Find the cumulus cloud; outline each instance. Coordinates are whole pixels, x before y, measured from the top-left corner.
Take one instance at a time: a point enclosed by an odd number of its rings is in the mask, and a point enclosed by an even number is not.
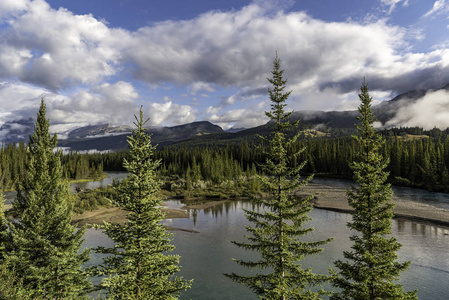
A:
[[[260,103],[250,105],[248,108],[244,108],[228,110],[222,110],[215,108],[209,107],[207,111],[210,114],[208,118],[209,121],[214,123],[226,130],[233,127],[238,128],[244,127],[245,128],[249,128],[257,126],[264,124],[268,121],[268,117],[265,116],[265,111],[268,104],[268,100],[264,100],[259,102]]]
[[[425,129],[431,129],[435,126],[439,128],[444,129],[449,127],[449,90],[429,91],[425,96],[413,103],[407,103],[401,106],[396,115],[396,116],[385,124],[386,127],[415,126],[423,127]]]
[[[155,86],[166,82],[189,85],[191,93],[214,91],[217,86],[235,86],[240,87],[260,85],[269,74],[269,67],[276,49],[287,67],[286,76],[291,84],[305,92],[322,88],[329,83],[342,86],[364,75],[374,78],[385,78],[391,84],[383,90],[392,89],[398,92],[403,91],[402,83],[410,77],[410,70],[417,70],[416,80],[410,81],[409,88],[430,72],[441,72],[445,80],[449,81],[449,76],[444,71],[449,61],[444,48],[430,53],[407,53],[406,29],[388,24],[385,20],[361,24],[354,22],[327,22],[311,18],[304,12],[290,12],[276,11],[265,1],[257,1],[239,10],[227,11],[211,11],[189,20],[160,22],[141,28],[134,32],[113,28],[89,15],[76,15],[64,9],[55,10],[42,0],[29,2],[22,0],[16,7],[21,13],[10,16],[8,26],[0,31],[0,77],[16,76],[24,81],[55,90],[78,84],[93,84],[127,69],[137,78]],[[382,0],[383,4],[392,8],[400,4],[407,5],[407,0]],[[435,11],[447,2],[440,0],[435,3]],[[436,89],[436,83],[428,80],[426,84]]]
[[[10,121],[25,119],[27,119],[35,115],[37,111],[36,109],[40,102],[41,97],[50,94],[47,90],[17,83],[11,83],[5,82],[0,85],[0,124]]]
[[[166,101],[162,103],[151,103],[146,110],[146,116],[150,117],[149,125],[154,126],[160,126],[164,124],[174,124],[178,125],[188,123],[195,121],[197,112],[191,106],[187,105],[180,105],[175,103],[171,101]]]
[[[194,82],[191,86],[190,88],[191,92],[192,95],[196,95],[198,91],[212,92],[216,91],[215,90],[211,84],[204,82]]]
[[[86,90],[82,90],[69,95],[68,97],[55,97],[49,100],[48,106],[49,114],[54,124],[67,124],[68,127],[84,126],[88,124],[100,124],[104,123],[117,124],[129,124],[133,121],[132,117],[136,112],[136,101],[139,95],[131,84],[127,82],[120,81],[113,84],[106,83]]]
[[[267,107],[254,109],[253,99],[266,99],[267,83],[275,51],[279,53],[288,83],[288,89],[293,91],[290,99],[293,109],[348,109],[357,104],[357,90],[365,75],[373,93],[395,94],[415,89],[439,88],[449,82],[449,49],[444,44],[425,52],[412,52],[408,42],[413,34],[409,29],[392,25],[386,19],[360,23],[354,21],[330,22],[312,18],[306,12],[282,10],[288,7],[289,1],[276,2],[261,0],[255,1],[239,10],[207,12],[192,19],[160,22],[132,31],[112,27],[90,15],[77,15],[65,9],[53,9],[43,0],[3,0],[0,4],[0,79],[20,82],[16,88],[0,88],[0,96],[8,97],[23,92],[22,100],[12,104],[1,103],[0,121],[6,120],[8,113],[23,117],[36,108],[40,95],[45,95],[54,121],[59,124],[126,123],[135,112],[141,99],[129,79],[130,75],[154,88],[167,84],[185,87],[185,92],[207,102],[204,108],[206,114],[221,124],[257,124]],[[189,105],[181,105],[172,97],[147,105],[152,125],[168,125],[194,121],[200,113]],[[408,6],[408,0],[380,0],[390,13],[399,6]],[[437,0],[425,17],[447,9],[447,1]],[[231,93],[217,103],[211,103],[217,100],[207,96],[224,88]],[[256,121],[255,112],[261,113]]]
[[[0,124],[13,121],[26,120],[30,118],[35,118],[42,97],[44,97],[47,108],[47,116],[50,120],[52,132],[58,132],[63,136],[66,132],[79,127],[96,124],[131,125],[134,120],[133,116],[137,113],[140,105],[139,101],[140,97],[130,82],[119,81],[112,84],[106,83],[87,89],[80,90],[65,96],[59,95],[47,90],[26,85],[7,83],[0,84]],[[143,104],[147,116],[151,118],[150,125],[156,126],[189,123],[196,119],[196,111],[189,106],[177,104],[167,97],[160,102]],[[13,129],[17,131],[22,124],[9,124],[8,131]],[[9,133],[5,131],[0,136],[0,140]]]
[[[264,117],[264,111],[254,111],[250,109],[243,108],[241,109],[231,110],[227,111],[220,115],[215,115],[210,116],[209,121],[213,122],[221,127],[226,130],[233,127],[238,128],[244,127],[245,128],[249,128],[264,124],[268,121],[268,118]]]
[[[118,68],[121,46],[129,35],[124,30],[108,28],[105,24],[97,20],[92,15],[76,15],[64,9],[54,10],[44,0],[34,0],[26,3],[26,10],[11,16],[8,22],[9,26],[0,30],[0,77],[16,77],[23,81],[55,90],[78,84],[88,84],[99,81],[105,77],[115,74]]]
[[[353,22],[336,22],[330,23],[312,18],[303,12],[281,12],[268,16],[263,8],[254,3],[240,10],[228,12],[209,12],[191,20],[164,22],[141,28],[134,34],[132,43],[127,49],[127,57],[134,63],[134,75],[138,78],[154,83],[173,82],[180,84],[190,84],[194,82],[208,83],[217,86],[236,86],[240,88],[259,85],[269,74],[269,67],[277,49],[284,65],[287,66],[285,75],[293,89],[302,93],[320,91],[331,84],[345,93],[359,86],[362,76],[373,79],[373,88],[398,92],[404,92],[419,85],[426,88],[436,88],[441,86],[441,81],[449,81],[449,75],[446,70],[449,60],[446,49],[437,49],[428,53],[418,53],[408,52],[411,33],[405,28],[390,25],[385,19],[365,24]],[[401,2],[387,2],[395,6]]]
[[[2,21],[8,16],[17,14],[17,13],[26,9],[29,2],[28,0],[2,0],[0,3],[0,21]]]

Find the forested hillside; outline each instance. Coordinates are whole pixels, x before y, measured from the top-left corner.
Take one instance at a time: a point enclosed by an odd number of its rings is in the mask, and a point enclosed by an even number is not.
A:
[[[388,137],[386,142],[381,149],[384,156],[390,159],[387,169],[390,173],[389,181],[395,184],[418,187],[434,191],[449,191],[449,138],[446,132],[435,130],[428,132],[414,128],[410,129],[403,128],[382,133]],[[260,172],[258,165],[264,159],[260,150],[255,145],[243,140],[239,142],[221,146],[215,144],[197,146],[186,144],[163,148],[158,150],[155,155],[163,161],[159,174],[167,176],[176,175],[181,177],[190,176],[190,180],[212,180],[217,183],[223,180],[235,179],[241,174],[255,169]],[[301,138],[287,150],[291,153],[303,147],[306,148],[297,159],[293,159],[293,165],[305,159],[307,162],[303,169],[303,174],[315,173],[315,176],[352,178],[352,173],[348,163],[353,161],[355,152],[358,146],[351,137],[335,138],[309,138]],[[127,152],[114,152],[114,153],[90,155],[89,157],[94,164],[103,164],[105,170],[121,170],[120,160],[125,156]],[[405,132],[416,132],[420,135],[410,135]]]
[[[218,140],[212,135],[206,136],[197,143],[197,139],[159,148],[155,153],[156,157],[162,159],[162,164],[158,172],[162,176],[177,176],[191,182],[196,182],[200,180],[218,183],[239,178],[244,172],[254,173],[259,170],[258,164],[264,160],[260,150],[256,149],[259,142],[251,137],[248,140],[243,132],[223,135],[237,135],[232,139]],[[390,172],[389,181],[395,184],[418,187],[434,191],[449,192],[449,131],[436,129],[426,131],[421,128],[396,128],[380,132],[388,139],[380,151],[391,160],[386,171]],[[303,147],[307,148],[293,163],[307,159],[307,163],[302,170],[304,174],[316,173],[316,176],[351,178],[352,172],[348,165],[353,159],[357,145],[349,136],[335,137],[317,134],[317,131],[304,131],[300,139],[289,150],[290,154]],[[123,171],[122,161],[127,155],[126,150],[117,152],[84,154],[72,152],[63,156],[64,177],[75,180],[101,177],[103,169],[107,171]],[[26,146],[22,143],[3,146],[0,150],[0,188],[4,190],[14,189],[14,184],[23,173],[26,160]],[[340,135],[334,130],[336,136]]]

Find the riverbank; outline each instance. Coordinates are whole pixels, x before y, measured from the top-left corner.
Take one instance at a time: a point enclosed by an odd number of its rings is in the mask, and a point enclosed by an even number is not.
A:
[[[395,217],[410,220],[442,226],[449,227],[449,210],[424,203],[408,200],[399,199],[393,195],[393,201],[396,205],[394,209]],[[354,210],[349,206],[346,193],[346,188],[342,186],[336,186],[310,182],[303,191],[295,193],[299,196],[310,195],[314,195],[314,207],[324,209],[341,212],[352,213]],[[87,224],[101,224],[103,221],[123,223],[126,219],[126,213],[115,207],[102,207],[96,210],[87,211],[82,214],[74,215],[72,219],[74,224],[78,223],[78,227]],[[193,198],[190,206],[188,203],[183,209],[174,209],[164,208],[163,210],[166,214],[166,219],[179,218],[189,218],[188,209],[204,209],[221,204],[223,200],[208,201],[197,205]],[[4,210],[8,210],[13,206],[7,203]]]
[[[126,220],[127,212],[116,207],[101,207],[98,209],[90,211],[86,211],[81,214],[74,214],[72,217],[72,224],[76,224],[80,227],[85,225],[102,224],[104,221],[109,222],[118,223],[123,225]],[[188,214],[186,210],[176,209],[162,208],[162,210],[165,214],[165,219],[182,218],[188,218]]]
[[[440,208],[429,204],[400,199],[393,195],[392,202],[396,205],[394,209],[395,218],[401,219],[400,218],[449,227],[449,209]],[[332,186],[324,184],[319,184],[311,182],[307,185],[303,191],[294,193],[298,196],[314,195],[314,207],[324,209],[341,212],[352,213],[354,210],[348,203],[345,187],[336,186]]]

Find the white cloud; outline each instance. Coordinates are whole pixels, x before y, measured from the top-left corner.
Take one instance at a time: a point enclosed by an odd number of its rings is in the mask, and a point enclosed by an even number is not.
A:
[[[17,83],[4,82],[0,87],[0,125],[8,121],[27,119],[33,116],[32,110],[36,114],[39,105],[41,97],[50,94],[47,90]]]
[[[0,31],[1,40],[0,47],[0,77],[15,76],[23,81],[46,87],[54,90],[81,83],[88,84],[99,81],[106,76],[114,75],[118,69],[121,46],[129,35],[125,31],[117,29],[111,29],[90,15],[75,15],[65,9],[53,10],[44,0],[37,0],[27,3],[27,9],[12,17],[8,27]]]
[[[131,83],[119,81],[113,84],[103,84],[75,92],[67,96],[58,95],[47,90],[19,84],[4,83],[0,84],[0,99],[15,99],[11,101],[0,101],[0,111],[5,112],[0,115],[0,125],[8,121],[35,118],[42,97],[44,97],[47,108],[47,116],[50,120],[51,126],[50,131],[62,134],[79,127],[95,124],[131,125],[134,120],[133,116],[138,113],[139,103],[139,96]],[[175,103],[169,98],[164,98],[162,103],[150,103],[144,104],[145,116],[150,118],[149,125],[154,126],[181,124],[192,122],[196,119],[197,111],[188,105],[180,105]],[[21,129],[15,126],[11,124],[11,129]],[[3,132],[0,137],[4,137],[8,132]]]
[[[207,111],[211,114],[208,118],[209,121],[218,125],[224,129],[228,129],[233,127],[238,128],[244,127],[247,128],[258,126],[266,123],[268,119],[265,115],[265,111],[267,104],[266,100],[261,102],[254,104],[247,108],[235,109],[233,110],[223,111],[216,109],[211,109]]]
[[[212,115],[218,114],[217,113],[221,110],[218,107],[210,106],[206,109],[206,113]]]
[[[340,88],[345,93],[359,85],[362,77],[385,79],[389,86],[373,85],[374,89],[394,90],[399,93],[422,84],[422,79],[428,77],[428,72],[441,73],[443,80],[449,81],[449,75],[445,73],[443,65],[447,63],[446,58],[438,57],[437,52],[421,53],[408,52],[410,33],[406,29],[391,25],[385,20],[380,20],[373,23],[363,24],[352,22],[335,22],[331,23],[313,19],[303,12],[278,13],[273,15],[265,15],[264,9],[252,4],[238,11],[226,12],[209,12],[191,20],[163,22],[139,29],[133,36],[133,41],[125,54],[134,62],[134,76],[152,83],[174,82],[178,84],[190,84],[192,92],[204,84],[225,87],[253,87],[264,82],[269,73],[274,54],[277,49],[286,71],[285,76],[295,91],[302,93],[320,91],[330,83]],[[427,80],[427,87],[437,88],[440,83]],[[410,72],[416,73],[414,78],[410,81]],[[410,59],[416,56],[420,57],[419,62]],[[404,87],[405,81],[410,83]]]
[[[26,9],[29,2],[28,0],[4,0],[0,1],[0,23],[5,18],[9,16],[17,14],[17,13]]]
[[[436,126],[441,129],[446,129],[449,125],[449,91],[445,90],[439,90],[437,91],[430,91],[423,97],[415,102],[416,103],[402,105],[395,117],[384,125],[387,127],[414,126],[422,127],[425,129],[431,129]]]
[[[192,95],[196,95],[198,91],[213,92],[215,91],[211,84],[204,82],[194,82],[191,86],[190,88],[191,92]]]
[[[446,0],[437,0],[436,2],[435,0],[433,7],[423,15],[423,18],[429,17],[430,16],[441,12],[448,9],[448,4]]]
[[[116,125],[123,124],[129,124],[133,121],[132,117],[137,111],[137,106],[135,102],[139,97],[133,86],[127,82],[120,81],[113,84],[103,84],[88,90],[82,90],[74,93],[66,97],[57,97],[48,100],[47,105],[50,117],[54,124],[65,124],[69,127],[82,126],[89,124],[97,124],[108,123]]]
[[[394,10],[398,4],[402,2],[403,7],[404,6],[408,6],[408,0],[381,0],[381,3],[384,5],[389,7],[388,12],[388,14],[391,14]]]
[[[11,103],[0,100],[0,122],[30,115],[34,117],[41,95],[47,100],[53,122],[62,129],[77,125],[105,123],[129,124],[143,101],[132,83],[118,80],[132,76],[143,81],[153,88],[163,87],[165,83],[178,87],[184,85],[189,94],[195,96],[197,106],[181,105],[168,96],[157,102],[144,105],[153,126],[179,124],[194,121],[204,100],[204,112],[219,124],[246,126],[263,123],[264,110],[268,107],[256,107],[254,102],[265,98],[273,58],[277,49],[288,81],[287,89],[293,90],[289,104],[295,109],[351,109],[357,105],[357,90],[366,75],[372,93],[390,94],[421,88],[438,88],[449,82],[449,49],[443,44],[426,52],[411,52],[409,29],[391,25],[386,19],[367,23],[347,22],[327,22],[313,18],[304,12],[287,12],[275,9],[277,5],[268,5],[269,1],[256,1],[240,10],[208,12],[189,20],[159,22],[132,32],[118,28],[113,28],[89,15],[76,15],[64,9],[54,10],[44,0],[2,0],[0,4],[0,18],[3,22],[0,28],[0,80],[11,82],[0,87],[0,99],[18,99]],[[408,0],[380,0],[391,12],[398,7],[408,5]],[[447,1],[438,0],[426,15],[435,14],[447,8]],[[218,103],[210,94],[222,90],[233,91]]]
[[[301,89],[301,93],[319,90],[330,82],[346,88],[345,84],[363,76],[384,78],[391,82],[388,88],[402,91],[402,86],[397,87],[393,84],[410,75],[408,70],[418,69],[416,81],[410,82],[409,86],[413,86],[428,74],[423,74],[435,61],[432,53],[407,53],[407,30],[389,24],[384,20],[363,24],[352,22],[326,22],[312,18],[303,12],[272,12],[273,7],[267,9],[264,1],[255,2],[241,9],[226,12],[212,11],[189,20],[160,22],[140,29],[134,32],[113,28],[89,15],[76,15],[64,9],[55,10],[42,0],[22,1],[17,14],[10,16],[10,25],[0,30],[0,78],[16,77],[23,81],[55,90],[80,84],[94,85],[123,71],[132,72],[136,78],[146,81],[153,86],[167,82],[187,85],[194,96],[200,91],[213,92],[219,87],[253,87],[264,82],[269,73],[275,50],[279,51],[290,85]],[[407,5],[409,1],[399,0],[381,0],[387,6]],[[422,65],[414,65],[408,58],[415,55],[422,56]],[[447,3],[440,0],[435,3],[436,9]],[[436,72],[443,70],[438,67],[432,70]]]
[[[182,124],[189,123],[195,121],[196,117],[196,110],[191,107],[187,105],[180,105],[170,101],[162,103],[151,103],[147,109],[146,107],[146,116],[150,118],[149,125],[154,126],[159,126],[167,124]]]

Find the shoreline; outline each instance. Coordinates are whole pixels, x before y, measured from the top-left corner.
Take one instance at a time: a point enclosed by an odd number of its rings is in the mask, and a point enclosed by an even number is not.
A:
[[[400,199],[393,194],[392,201],[395,205],[394,210],[394,219],[401,219],[440,226],[449,227],[449,209],[440,208],[426,203]],[[309,183],[304,189],[303,191],[295,192],[295,196],[314,196],[313,203],[314,208],[324,209],[332,211],[347,213],[353,213],[354,210],[348,203],[346,192],[346,187],[334,186],[330,186],[323,184],[319,184]]]
[[[412,221],[445,227],[449,228],[449,209],[438,207],[427,203],[401,199],[393,195],[392,200],[395,205],[394,210],[394,218]],[[313,207],[315,208],[344,213],[353,213],[354,209],[349,206],[346,193],[346,187],[342,186],[332,186],[320,183],[315,183],[311,182],[301,191],[296,191],[294,194],[301,197],[313,195]],[[115,207],[102,207],[93,211],[87,211],[82,214],[72,216],[72,224],[78,223],[78,227],[87,224],[100,224],[104,221],[122,223],[126,220],[126,213]],[[203,209],[218,205],[226,201],[234,201],[232,200],[212,200],[199,204],[191,203],[189,206],[188,201],[182,209],[176,209],[162,208],[166,219],[177,218],[189,218],[188,209]],[[5,204],[5,211],[11,208],[12,204]]]

